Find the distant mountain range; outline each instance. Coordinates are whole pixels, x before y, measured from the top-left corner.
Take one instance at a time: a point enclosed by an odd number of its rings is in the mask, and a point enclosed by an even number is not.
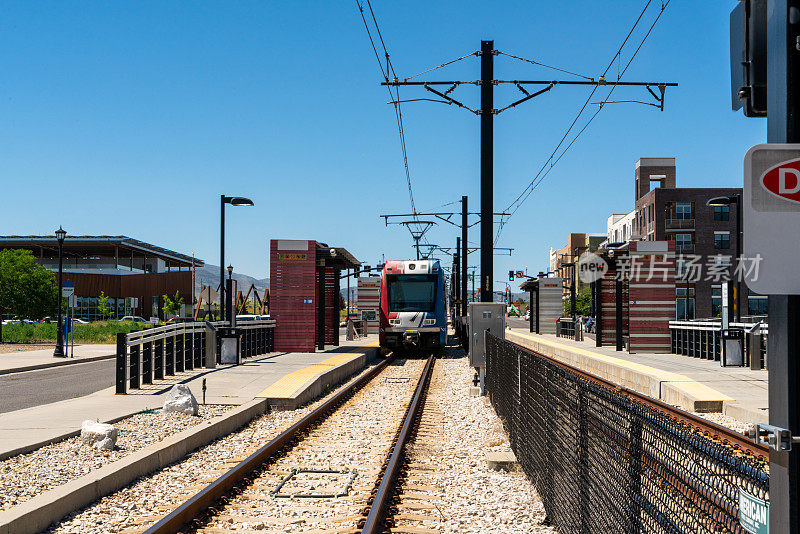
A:
[[[211,286],[215,291],[219,283],[219,266],[208,264],[196,269],[194,289],[196,295],[199,295],[203,285]],[[263,297],[264,290],[269,287],[269,278],[258,279],[244,274],[239,274],[234,271],[232,278],[237,281],[238,289],[244,293],[250,288],[251,284],[255,285],[260,297]]]

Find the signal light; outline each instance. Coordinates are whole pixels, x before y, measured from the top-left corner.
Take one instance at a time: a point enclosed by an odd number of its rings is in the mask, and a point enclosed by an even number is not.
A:
[[[513,270],[509,270],[509,274],[508,272],[509,277],[509,281],[514,281],[515,279],[515,273]]]

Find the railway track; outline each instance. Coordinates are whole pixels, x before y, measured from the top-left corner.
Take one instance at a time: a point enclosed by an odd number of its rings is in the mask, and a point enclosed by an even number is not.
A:
[[[392,503],[401,472],[406,445],[414,435],[436,359],[432,355],[427,361],[387,359],[196,493],[148,529],[146,534],[189,532],[212,534],[234,530],[245,532],[383,532],[391,519]]]

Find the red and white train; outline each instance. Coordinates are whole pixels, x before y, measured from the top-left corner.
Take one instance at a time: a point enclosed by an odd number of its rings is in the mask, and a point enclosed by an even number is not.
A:
[[[381,273],[379,342],[381,347],[393,350],[438,350],[446,345],[447,326],[445,305],[444,276],[438,260],[409,260],[407,261],[387,261]]]

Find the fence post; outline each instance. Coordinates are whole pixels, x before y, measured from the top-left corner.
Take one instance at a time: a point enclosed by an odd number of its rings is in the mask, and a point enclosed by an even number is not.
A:
[[[187,333],[185,328],[186,327],[182,328],[184,341],[184,365],[186,370],[190,370],[194,369],[194,356],[193,333]]]
[[[130,389],[136,389],[140,388],[140,374],[141,370],[140,361],[141,356],[140,352],[141,348],[141,344],[135,344],[130,351]]]
[[[174,339],[174,347],[176,368],[176,372],[183,372],[185,369],[185,363],[184,346],[183,333],[176,333],[173,339]]]
[[[175,357],[174,336],[164,337],[165,350],[166,354],[166,374],[171,376],[175,374]]]
[[[154,374],[156,380],[160,380],[164,378],[164,338],[155,341],[154,344],[155,351],[154,354]]]
[[[117,333],[116,344],[116,394],[127,394],[127,335],[121,332]]]
[[[142,345],[142,384],[152,384],[152,342],[147,342]]]

